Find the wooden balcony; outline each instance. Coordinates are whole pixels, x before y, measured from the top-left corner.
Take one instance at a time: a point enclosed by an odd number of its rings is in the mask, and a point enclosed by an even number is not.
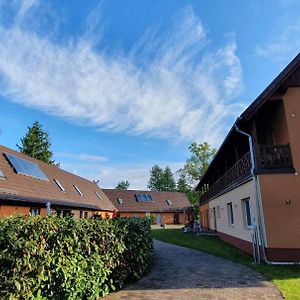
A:
[[[215,182],[210,186],[205,189],[200,197],[200,202],[203,203],[207,201],[211,198],[222,192],[228,188],[246,179],[251,176],[251,168],[250,153],[248,152],[223,175]]]
[[[256,171],[258,174],[263,173],[280,173],[295,172],[292,161],[290,147],[288,144],[283,145],[258,145],[259,153],[255,156],[256,166]],[[250,153],[248,152],[239,160],[225,173],[216,181],[209,185],[204,185],[201,192],[200,198],[200,202],[204,203],[213,197],[225,192],[230,189],[238,185],[246,180],[251,177],[251,166]]]
[[[257,169],[258,173],[266,173],[276,171],[293,171],[293,166],[290,148],[289,143],[284,145],[259,145],[259,154],[257,158]]]

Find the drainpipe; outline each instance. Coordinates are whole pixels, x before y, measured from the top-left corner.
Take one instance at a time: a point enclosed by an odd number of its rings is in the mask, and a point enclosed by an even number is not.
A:
[[[255,170],[255,165],[254,156],[253,143],[252,136],[249,134],[239,129],[236,122],[234,125],[237,132],[243,135],[248,137],[249,146],[250,150],[251,170],[251,173],[255,187],[256,204],[258,219],[258,221],[259,237],[261,241],[263,259],[266,264],[275,265],[300,265],[300,262],[279,262],[269,261],[266,256],[265,249],[266,245],[265,238],[263,232],[263,227],[261,211],[260,201],[260,194],[258,181],[257,176]],[[260,260],[260,257],[258,257],[258,260]]]
[[[50,216],[51,214],[51,203],[49,202],[46,203],[47,216]]]

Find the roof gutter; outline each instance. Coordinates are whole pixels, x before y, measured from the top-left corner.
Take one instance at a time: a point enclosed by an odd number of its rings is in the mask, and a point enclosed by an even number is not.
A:
[[[254,152],[252,136],[249,134],[239,129],[237,124],[240,119],[240,118],[235,122],[234,126],[236,131],[241,134],[247,137],[248,139],[250,151],[251,169],[251,173],[255,187],[256,206],[257,212],[258,222],[258,226],[259,232],[258,232],[261,243],[261,248],[262,252],[263,260],[266,264],[275,265],[300,265],[300,262],[277,262],[268,260],[265,252],[266,244],[265,236],[264,231],[264,226],[262,220],[262,204],[258,181],[257,175],[255,171],[255,167]],[[260,257],[257,257],[258,261],[259,263],[260,261]]]

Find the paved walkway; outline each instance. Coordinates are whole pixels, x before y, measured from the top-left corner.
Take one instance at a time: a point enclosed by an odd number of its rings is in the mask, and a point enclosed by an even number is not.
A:
[[[261,299],[282,299],[281,294],[275,286],[261,275],[242,265],[238,264],[201,252],[157,241],[154,241],[155,251],[154,264],[152,272],[137,282],[130,285],[126,288],[105,298],[106,300],[127,299],[132,300],[164,299],[177,300],[231,299],[247,300],[252,299],[258,300]]]

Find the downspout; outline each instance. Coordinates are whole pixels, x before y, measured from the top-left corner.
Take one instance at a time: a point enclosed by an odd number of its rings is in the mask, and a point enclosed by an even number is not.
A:
[[[260,198],[260,194],[257,176],[255,170],[254,152],[253,147],[253,143],[252,136],[249,134],[239,129],[236,122],[234,125],[237,132],[248,137],[249,146],[250,150],[251,170],[251,173],[255,187],[256,206],[258,218],[259,237],[261,241],[262,254],[264,262],[267,264],[274,265],[300,265],[300,262],[279,262],[269,261],[266,256],[265,250],[266,244],[263,232],[263,226],[261,212],[261,208],[259,200]]]

